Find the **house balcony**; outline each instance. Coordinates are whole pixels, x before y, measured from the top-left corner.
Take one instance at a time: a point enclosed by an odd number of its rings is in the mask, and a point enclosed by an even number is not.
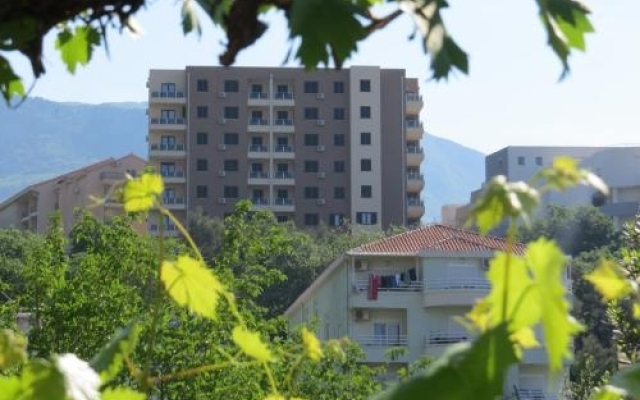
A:
[[[149,122],[151,130],[161,130],[182,131],[186,130],[186,118],[150,118]]]
[[[395,347],[406,347],[408,343],[407,336],[406,334],[400,334],[398,335],[356,335],[350,338],[354,341],[358,343],[361,348],[366,354],[365,360],[368,362],[377,363],[388,362],[388,357],[386,354],[389,349]],[[406,362],[407,360],[407,355],[404,355],[395,361]]]
[[[255,197],[251,199],[251,201],[254,209],[269,209],[270,204],[270,200],[269,198],[259,197]]]
[[[161,171],[160,173],[165,183],[178,183],[176,184],[186,183],[186,179],[185,175],[183,171]]]
[[[182,210],[186,209],[186,206],[184,198],[180,197],[173,197],[163,196],[163,203],[166,208],[170,210]]]
[[[149,157],[170,158],[176,158],[180,159],[186,157],[186,152],[184,144],[170,144],[172,145],[164,144],[151,144],[150,148]]]
[[[269,93],[265,92],[249,92],[247,105],[250,106],[268,106],[270,102],[270,98]]]
[[[415,172],[411,172],[407,174],[407,192],[414,193],[419,193],[423,188],[425,183],[423,174]]]
[[[294,159],[295,156],[293,146],[287,145],[277,145],[273,147],[273,157],[279,159]]]
[[[270,182],[270,176],[268,172],[264,171],[250,171],[248,175],[248,184],[251,185],[268,185]]]
[[[354,308],[374,309],[379,307],[386,308],[404,308],[411,307],[419,301],[422,295],[423,285],[422,281],[399,282],[396,284],[378,287],[375,295],[370,289],[369,280],[365,278],[355,279],[352,285],[353,290],[349,298],[349,307]]]
[[[431,330],[425,337],[424,346],[425,354],[433,358],[439,357],[445,350],[450,345],[469,341],[471,338],[469,334],[465,332],[457,332],[453,333],[445,330]]]
[[[164,235],[167,236],[178,236],[179,232],[179,231],[176,225],[172,224],[169,224],[164,227]],[[153,236],[158,236],[160,231],[159,226],[160,225],[154,224],[150,224],[149,227],[149,233]]]
[[[295,181],[293,172],[289,171],[275,171],[273,175],[273,183],[277,185],[287,185],[287,186],[296,184],[295,183]]]
[[[181,105],[186,104],[186,99],[185,95],[183,91],[168,92],[156,91],[152,91],[150,95],[150,100],[148,101],[152,104],[177,104]]]
[[[269,208],[274,212],[295,212],[295,207],[294,200],[291,198],[274,198],[272,203]]]
[[[266,145],[250,145],[248,149],[248,158],[251,159],[268,159],[270,154],[269,153],[269,147]]]
[[[248,120],[248,124],[247,131],[250,132],[268,132],[270,128],[270,124],[268,119],[258,118],[251,118]]]
[[[275,119],[272,127],[272,131],[276,133],[290,133],[294,132],[294,124],[292,119]]]
[[[460,278],[435,279],[431,280],[427,279],[424,292],[424,307],[473,306],[478,299],[487,295],[490,289],[490,284],[488,280],[484,278]]]
[[[406,162],[407,166],[414,167],[419,167],[424,159],[424,149],[419,146],[406,146]]]
[[[100,181],[106,185],[111,185],[122,182],[126,179],[126,176],[124,172],[120,171],[104,171],[100,173]]]
[[[407,201],[407,215],[409,219],[418,219],[422,217],[425,213],[425,209],[424,202],[420,199],[409,198]]]
[[[411,115],[415,115],[419,114],[424,105],[422,96],[414,93],[405,93],[405,110],[407,114]]]
[[[278,93],[274,93],[273,100],[274,107],[275,106],[293,106],[295,105],[294,96],[292,92],[276,92]]]
[[[514,387],[510,394],[504,397],[504,399],[511,400],[519,399],[520,400],[557,400],[562,398],[559,393],[549,392],[544,391],[547,388],[538,388],[534,389]]]
[[[424,132],[423,126],[421,122],[417,120],[406,120],[406,140],[411,141],[417,141],[421,140]]]

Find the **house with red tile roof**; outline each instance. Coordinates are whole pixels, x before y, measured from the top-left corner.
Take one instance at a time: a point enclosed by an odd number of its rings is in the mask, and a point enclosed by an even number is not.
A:
[[[448,345],[472,339],[472,335],[457,322],[456,317],[466,314],[477,300],[489,294],[490,285],[485,276],[490,264],[490,259],[499,251],[506,251],[509,245],[506,239],[481,235],[476,232],[439,224],[434,224],[392,236],[351,249],[333,261],[317,279],[296,300],[285,313],[291,329],[312,321],[317,322],[317,334],[322,339],[348,337],[359,344],[366,354],[366,362],[375,365],[387,363],[392,371],[424,356],[438,357]],[[523,363],[511,371],[505,385],[505,395],[512,395],[516,389],[521,397],[556,398],[561,389],[559,383],[554,386],[548,384],[546,374],[548,362],[543,348],[525,351]],[[405,354],[391,362],[387,356],[388,350],[398,346],[407,348]],[[524,245],[518,243],[510,245],[515,254],[522,255],[525,249]]]

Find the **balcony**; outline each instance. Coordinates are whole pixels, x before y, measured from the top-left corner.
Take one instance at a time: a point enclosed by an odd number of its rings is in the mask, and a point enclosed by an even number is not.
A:
[[[273,199],[273,203],[270,209],[274,212],[295,212],[295,207],[293,199],[289,198],[283,198],[277,197]]]
[[[184,144],[151,144],[149,153],[150,157],[173,158],[182,158],[186,157],[186,153]]]
[[[150,103],[155,104],[186,104],[185,94],[181,91],[170,92],[156,91],[152,91],[150,97]]]
[[[250,106],[268,106],[269,104],[269,93],[265,92],[249,92],[248,97],[248,103],[246,103]]]
[[[186,179],[185,175],[183,171],[177,171],[173,170],[175,171],[161,171],[160,173],[165,183],[185,183]]]
[[[424,214],[425,210],[424,202],[420,199],[412,198],[407,199],[407,215],[409,219],[417,219],[421,218]]]
[[[250,118],[248,122],[248,129],[247,127],[248,132],[268,132],[270,127],[269,121],[268,119],[258,118]]]
[[[293,172],[289,171],[275,171],[273,176],[274,180],[274,184],[279,185],[294,185],[295,181]]]
[[[417,141],[421,139],[423,135],[423,126],[421,122],[417,120],[406,120],[406,139],[409,141]]]
[[[273,126],[272,127],[273,132],[282,133],[290,133],[294,132],[294,128],[293,121],[292,119],[276,119]]]
[[[349,304],[350,308],[358,308],[373,309],[379,307],[403,308],[412,307],[417,302],[422,294],[423,282],[419,281],[400,282],[392,285],[382,285],[378,287],[375,299],[371,296],[370,286],[368,278],[356,278],[352,286],[354,291],[350,297]]]
[[[268,159],[269,157],[269,150],[268,146],[264,145],[250,145],[248,149],[248,158],[253,159]]]
[[[276,92],[274,95],[273,100],[273,104],[277,106],[293,106],[295,105],[294,96],[292,92]]]
[[[149,122],[150,124],[150,129],[155,130],[186,130],[186,120],[183,118],[150,118]]]
[[[407,166],[415,167],[419,167],[424,159],[424,149],[419,146],[406,146],[406,160]]]
[[[253,185],[268,185],[270,182],[270,177],[268,172],[262,171],[250,171],[248,175],[248,184]]]
[[[164,234],[167,236],[176,236],[180,233],[176,225],[172,224],[167,224],[164,228]],[[156,224],[153,224],[149,225],[149,233],[154,236],[160,235],[159,234],[159,226]]]
[[[184,198],[179,197],[175,197],[163,196],[163,203],[166,208],[170,210],[184,210],[186,207]]]
[[[287,145],[276,145],[273,149],[274,154],[273,155],[274,158],[283,159],[293,159],[295,155],[294,156],[294,151],[293,146]]]
[[[464,332],[449,332],[445,330],[431,330],[428,335],[426,335],[424,344],[425,350],[425,354],[431,357],[436,358],[442,354],[447,347],[453,344],[465,342],[471,339],[468,333]]]
[[[422,96],[414,93],[405,93],[405,105],[406,113],[412,115],[420,114],[419,113],[423,107],[423,101]]]
[[[504,397],[507,399],[532,400],[558,400],[560,397],[559,393],[549,392],[544,392],[545,388],[536,389],[522,388],[515,387],[513,392],[509,395]]]
[[[472,277],[466,278],[461,277],[457,278],[437,279],[427,279],[424,294],[424,307],[457,306],[471,306],[475,304],[476,300],[487,295],[490,289],[490,284],[488,280],[484,278]]]
[[[251,199],[252,205],[253,203],[254,208],[261,209],[267,209],[269,208],[270,202],[268,198],[260,197],[255,197]]]
[[[419,193],[423,188],[425,183],[423,174],[416,172],[409,172],[407,175],[407,191],[411,193]]]
[[[395,335],[357,335],[351,338],[359,344],[362,349],[366,354],[366,362],[384,362],[388,361],[388,357],[386,355],[387,349],[394,347],[406,347],[408,343],[407,336],[406,334],[397,334]],[[407,361],[407,355],[404,355],[395,361]]]

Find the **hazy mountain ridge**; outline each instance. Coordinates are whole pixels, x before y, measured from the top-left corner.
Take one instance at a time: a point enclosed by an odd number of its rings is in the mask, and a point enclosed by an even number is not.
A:
[[[145,113],[146,103],[116,103],[92,104],[55,102],[39,98],[30,98],[14,111],[0,105],[0,202],[29,185],[110,157],[120,157],[132,152],[146,158],[147,152],[147,121]],[[479,187],[484,177],[484,154],[443,138],[426,134],[422,144],[426,155],[422,167],[426,183],[423,193],[426,209],[425,222],[439,220],[441,205],[451,203],[463,203],[468,201],[469,192]]]

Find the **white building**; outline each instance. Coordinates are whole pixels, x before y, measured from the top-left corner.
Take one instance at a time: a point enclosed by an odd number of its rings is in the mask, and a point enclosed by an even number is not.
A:
[[[392,347],[403,346],[407,348],[406,354],[391,364],[391,369],[401,367],[425,355],[436,357],[450,344],[470,340],[470,334],[455,321],[454,317],[464,315],[478,299],[488,294],[490,286],[485,277],[488,261],[496,251],[505,249],[506,243],[504,239],[482,236],[474,232],[437,224],[394,236],[350,250],[333,262],[289,308],[285,313],[291,328],[318,319],[318,337],[324,340],[346,336],[359,343],[366,354],[366,362],[374,365],[388,362],[385,352]],[[543,348],[525,351],[523,363],[508,373],[504,395],[512,395],[517,388],[521,397],[555,398],[560,390],[559,382],[550,387],[547,383],[548,360]],[[515,252],[522,253],[524,249],[522,245],[516,245]]]

